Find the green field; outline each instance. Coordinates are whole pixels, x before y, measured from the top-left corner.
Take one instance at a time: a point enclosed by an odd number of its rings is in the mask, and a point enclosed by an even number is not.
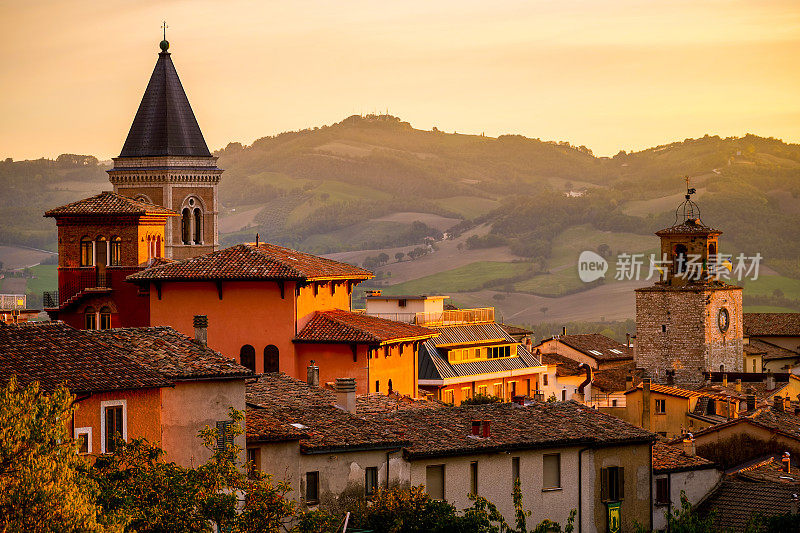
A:
[[[577,290],[585,285],[578,277],[576,268],[571,268],[553,273],[536,275],[528,279],[514,284],[514,290],[517,292],[522,292],[534,294],[542,296],[560,296]]]
[[[302,241],[299,247],[304,250],[319,253],[328,253],[339,250],[371,248],[371,243],[379,243],[384,242],[407,229],[409,225],[396,222],[380,221],[368,221],[356,224],[328,233],[313,235]]]
[[[472,219],[489,212],[499,206],[499,202],[495,200],[485,198],[470,196],[454,196],[435,200],[436,204],[467,219]]]
[[[800,299],[800,280],[789,278],[784,276],[770,275],[768,276],[761,276],[755,280],[746,280],[740,284],[745,288],[744,294],[769,296],[773,296],[776,290],[781,291],[785,297],[792,299]]]
[[[564,265],[577,264],[580,253],[585,250],[596,251],[601,244],[606,244],[611,248],[612,262],[619,253],[645,253],[648,259],[650,253],[657,253],[658,247],[658,239],[654,234],[653,236],[619,232],[610,232],[598,230],[588,225],[582,225],[570,228],[564,231],[555,239],[551,256],[549,262],[552,268]],[[610,264],[609,269],[613,275],[614,265]]]
[[[461,292],[467,292],[481,289],[485,283],[498,279],[522,275],[532,267],[530,263],[515,263],[484,261],[469,264],[461,267],[384,288],[385,294],[443,294]]]
[[[31,268],[35,277],[27,280],[27,292],[40,295],[44,291],[52,291],[58,289],[58,280],[57,265],[38,265]]]
[[[797,313],[797,310],[789,308],[776,306],[760,305],[744,305],[744,312],[749,313]]]

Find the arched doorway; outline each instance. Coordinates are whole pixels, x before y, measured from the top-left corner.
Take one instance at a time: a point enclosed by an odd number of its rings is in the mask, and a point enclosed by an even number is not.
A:
[[[255,372],[255,348],[251,345],[248,344],[243,346],[240,350],[240,364],[245,367]]]
[[[264,348],[264,372],[279,372],[279,349],[274,345],[269,345]]]

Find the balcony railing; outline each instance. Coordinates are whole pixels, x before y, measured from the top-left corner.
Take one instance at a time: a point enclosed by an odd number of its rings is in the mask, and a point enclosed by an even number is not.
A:
[[[138,267],[108,267],[102,271],[92,267],[83,267],[79,268],[59,268],[59,290],[43,293],[43,304],[45,308],[54,308],[62,306],[70,299],[83,291],[93,289],[111,289],[114,282],[120,283],[127,276],[140,270]]]
[[[59,291],[47,291],[43,292],[43,307],[46,309],[51,309],[59,307]]]
[[[492,323],[495,319],[495,310],[492,306],[487,308],[460,309],[452,310],[446,310],[442,312],[422,312],[416,313],[414,320],[415,324],[423,326],[441,326],[465,324],[478,323]]]
[[[27,302],[26,295],[22,294],[0,294],[0,309],[5,310],[22,309],[26,309]]]

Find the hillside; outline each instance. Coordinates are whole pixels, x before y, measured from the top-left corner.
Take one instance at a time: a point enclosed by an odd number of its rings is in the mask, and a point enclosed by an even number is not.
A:
[[[607,158],[596,158],[588,148],[509,135],[498,138],[419,130],[393,116],[350,117],[337,124],[261,138],[248,147],[234,142],[216,153],[225,172],[220,185],[220,230],[222,245],[253,240],[258,232],[263,239],[365,265],[379,273],[374,285],[389,291],[451,291],[457,304],[495,305],[521,323],[560,319],[558,301],[570,303],[563,316],[580,311],[581,319],[623,317],[632,315],[631,287],[609,280],[603,286],[587,287],[579,282],[574,269],[578,254],[585,249],[601,250],[611,258],[622,252],[653,252],[658,244],[653,232],[674,222],[674,210],[682,200],[684,175],[691,175],[705,223],[723,229],[723,252],[762,253],[773,279],[761,285],[752,306],[793,308],[799,295],[768,292],[764,287],[782,286],[784,277],[800,279],[800,240],[795,236],[800,217],[800,146],[750,135],[738,138],[702,137]],[[55,161],[0,162],[0,187],[8,193],[0,197],[0,243],[55,249],[55,226],[41,215],[46,209],[110,187],[102,165],[93,157],[63,155]]]

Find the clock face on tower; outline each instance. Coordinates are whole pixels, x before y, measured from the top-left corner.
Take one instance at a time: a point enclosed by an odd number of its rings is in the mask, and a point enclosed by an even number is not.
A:
[[[724,333],[728,330],[730,323],[729,311],[725,308],[721,308],[718,313],[718,325],[720,332]]]

